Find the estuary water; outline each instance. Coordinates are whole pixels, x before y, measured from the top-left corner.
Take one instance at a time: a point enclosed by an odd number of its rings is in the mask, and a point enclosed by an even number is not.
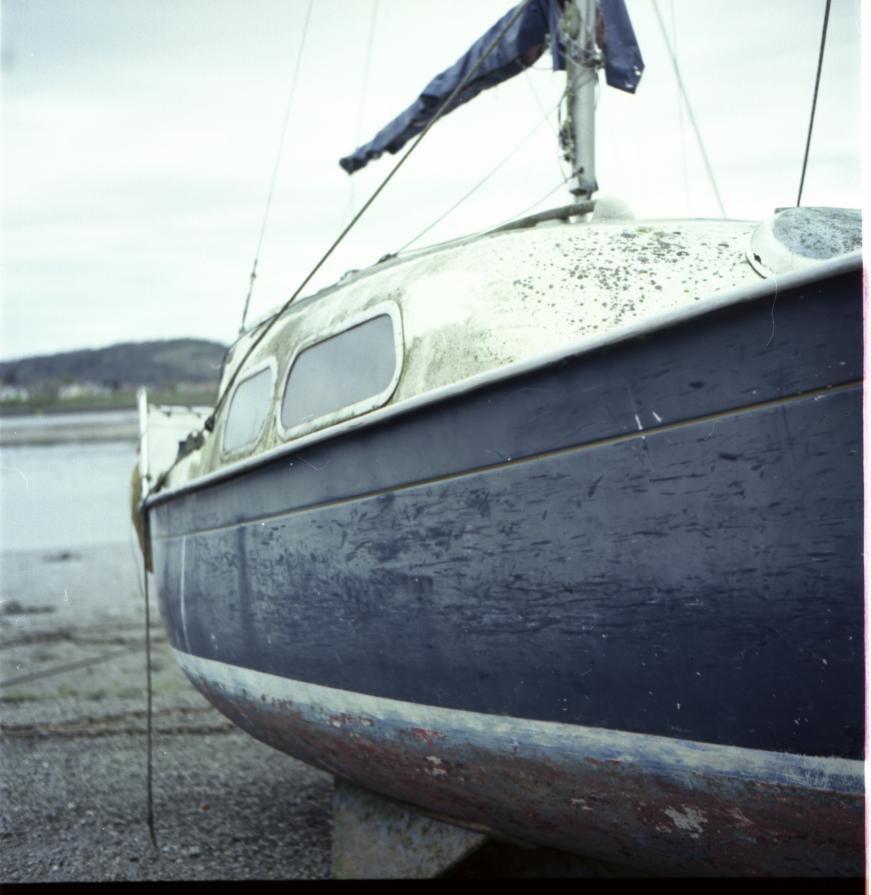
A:
[[[0,615],[7,617],[57,611],[82,621],[95,615],[135,615],[141,602],[140,579],[141,557],[130,517],[130,478],[136,459],[136,444],[132,439],[98,441],[101,431],[112,432],[126,412],[74,415],[78,432],[88,428],[91,441],[65,441],[62,432],[71,419],[17,417],[13,423],[18,431],[40,431],[45,443],[0,446]],[[52,440],[45,433],[57,430],[60,440]],[[13,424],[3,420],[3,428]]]

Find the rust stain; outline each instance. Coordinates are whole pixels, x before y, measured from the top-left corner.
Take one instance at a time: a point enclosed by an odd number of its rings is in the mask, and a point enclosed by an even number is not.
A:
[[[434,746],[434,740],[445,740],[445,735],[436,731],[419,727],[413,727],[410,732],[414,738],[432,747]]]
[[[463,738],[424,728],[409,728],[375,718],[344,713],[319,715],[267,701],[233,698],[199,681],[202,691],[219,710],[260,739],[302,760],[368,788],[445,817],[482,825],[515,839],[632,866],[640,871],[681,875],[860,875],[863,868],[863,798],[790,785],[742,781],[697,772],[667,775],[661,770],[595,757],[537,754],[512,742],[497,747],[483,739]]]

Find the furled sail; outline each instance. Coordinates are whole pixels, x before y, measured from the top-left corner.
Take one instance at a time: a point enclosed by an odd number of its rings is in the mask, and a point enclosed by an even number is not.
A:
[[[422,131],[437,114],[445,102],[474,70],[473,75],[444,112],[449,112],[472,99],[484,90],[512,77],[531,65],[539,58],[549,42],[555,70],[565,69],[565,58],[559,26],[565,0],[524,0],[522,12],[516,5],[498,21],[452,66],[435,77],[411,106],[379,132],[373,140],[339,162],[350,175],[386,152],[396,153],[413,137]],[[608,85],[633,93],[640,79],[644,65],[623,0],[597,0],[604,27],[604,49],[606,78]],[[494,49],[481,61],[494,41],[510,21],[510,26]]]

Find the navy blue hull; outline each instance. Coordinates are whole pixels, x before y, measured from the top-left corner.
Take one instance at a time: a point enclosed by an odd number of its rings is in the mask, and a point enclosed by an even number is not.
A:
[[[173,646],[185,653],[291,679],[405,702],[803,755],[863,757],[862,391],[861,292],[858,272],[766,299],[743,303],[359,430],[153,506],[151,517],[161,608]]]

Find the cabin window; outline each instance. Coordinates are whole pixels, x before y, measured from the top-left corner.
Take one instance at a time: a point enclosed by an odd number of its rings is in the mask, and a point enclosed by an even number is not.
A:
[[[286,431],[344,409],[342,418],[374,408],[388,399],[394,388],[397,376],[397,350],[394,322],[390,314],[381,314],[302,350],[297,356],[289,372],[281,409],[281,424]]]
[[[273,390],[274,374],[274,362],[245,379],[236,387],[230,404],[223,436],[223,452],[231,452],[253,445],[259,439],[270,410]]]

